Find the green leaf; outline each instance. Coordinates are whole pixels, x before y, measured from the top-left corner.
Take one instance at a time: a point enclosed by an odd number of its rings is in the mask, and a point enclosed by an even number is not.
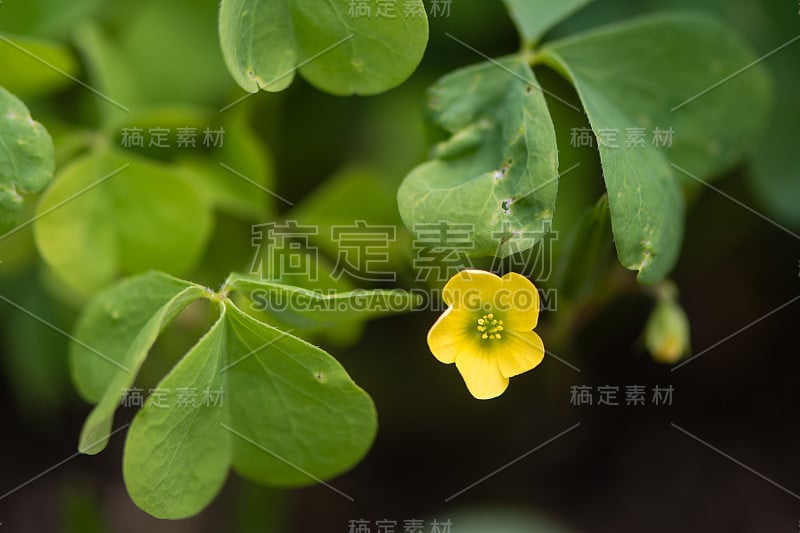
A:
[[[246,121],[246,115],[237,108],[223,115],[217,110],[193,106],[165,105],[137,109],[108,123],[104,129],[117,146],[146,157],[176,163],[175,167],[201,194],[208,204],[223,212],[251,220],[267,220],[275,210],[276,198],[267,191],[274,189],[274,179],[269,152]],[[165,147],[149,146],[153,136],[152,131],[157,129],[168,131]],[[218,145],[206,140],[206,131],[221,132]],[[194,146],[178,143],[182,129],[188,139],[194,139]],[[130,139],[134,131],[143,137],[142,146],[134,145]]]
[[[167,392],[170,403],[166,405],[153,404],[152,397],[135,417],[128,432],[123,459],[123,472],[126,486],[131,497],[138,506],[158,518],[183,518],[195,514],[208,505],[220,490],[227,476],[231,459],[232,442],[229,434],[222,425],[226,420],[224,393],[227,377],[221,370],[225,363],[228,324],[224,311],[207,334],[195,345],[158,385],[157,389]],[[175,396],[178,389],[197,391],[223,391],[221,405],[188,402],[178,405]]]
[[[374,440],[377,426],[376,413],[370,397],[353,382],[338,362],[322,350],[295,337],[257,321],[226,301],[228,336],[227,353],[229,365],[226,370],[230,393],[227,407],[231,430],[236,432],[233,441],[233,467],[242,476],[261,483],[282,486],[308,485],[337,475],[348,469],[365,455]]]
[[[610,224],[608,197],[603,196],[594,207],[586,211],[572,230],[563,257],[559,258],[556,281],[553,285],[561,291],[559,295],[573,301],[589,294],[594,286],[606,271],[605,265],[610,264],[613,239]]]
[[[552,43],[541,52],[537,59],[561,72],[575,85],[595,133],[617,132],[616,149],[607,136],[600,148],[618,256],[625,268],[639,271],[639,281],[652,284],[664,278],[677,261],[683,233],[684,204],[678,180],[670,162],[700,177],[708,177],[731,168],[750,150],[763,125],[769,102],[769,83],[762,69],[756,66],[720,85],[722,80],[754,59],[753,55],[737,35],[716,20],[703,15],[665,14],[638,19]],[[674,131],[672,147],[655,147],[651,139],[655,128]],[[626,145],[626,134],[632,128],[644,128],[648,136],[643,145]]]
[[[191,154],[187,156],[180,154],[178,160],[180,166],[190,172],[192,181],[206,197],[208,202],[220,210],[250,220],[262,221],[273,217],[276,210],[276,204],[283,201],[276,198],[275,193],[268,193],[276,188],[272,161],[270,153],[243,118],[235,116],[224,122],[225,133],[223,146],[201,158]]]
[[[40,7],[33,4],[33,2],[8,2],[3,8],[3,16],[0,20],[0,31],[15,33],[30,33],[35,25],[40,14]]]
[[[63,37],[78,24],[87,19],[96,16],[101,9],[107,6],[102,0],[77,0],[66,2],[59,0],[33,0],[39,4],[39,19],[34,32],[53,37]]]
[[[47,94],[75,83],[64,74],[72,76],[77,75],[78,65],[71,52],[64,46],[55,42],[18,36],[3,36],[0,46],[0,70],[3,74],[3,86],[12,93],[25,97],[33,97]]]
[[[291,84],[296,68],[312,84],[325,91],[338,95],[361,94],[365,95],[383,92],[400,84],[412,74],[422,58],[428,40],[428,24],[422,0],[407,0],[402,9],[398,6],[394,17],[361,16],[351,12],[353,4],[347,0],[332,0],[324,3],[299,0],[284,2],[262,2],[258,0],[223,0],[220,8],[219,29],[222,51],[229,70],[239,85],[250,92],[283,90]],[[406,16],[406,9],[421,9],[422,16]]]
[[[203,130],[207,127],[215,130],[222,126],[222,119],[217,111],[206,108],[180,104],[138,107],[130,112],[116,117],[104,125],[103,134],[110,138],[115,145],[142,156],[163,161],[173,161],[182,152],[211,152],[211,149],[203,144]],[[177,142],[178,128],[195,129],[195,147],[183,145],[179,148]],[[154,129],[168,130],[164,141],[165,147],[151,144]],[[135,143],[131,137],[137,128],[142,138],[142,147]]]
[[[550,29],[573,13],[593,0],[503,0],[524,41],[529,45],[533,45]]]
[[[128,109],[141,104],[141,95],[137,90],[136,78],[117,43],[113,41],[97,26],[91,23],[83,23],[75,33],[75,42],[84,60],[92,86],[106,97],[92,95],[102,118],[109,121],[123,117],[128,113]]]
[[[219,320],[158,386],[160,390],[223,391],[222,400],[216,405],[205,404],[156,406],[151,400],[136,416],[129,432],[124,458],[125,481],[132,498],[142,509],[160,518],[183,518],[201,511],[220,490],[230,465],[246,478],[269,485],[290,486],[308,485],[337,475],[359,461],[370,447],[376,432],[376,414],[370,397],[354,384],[341,366],[327,353],[297,338],[259,322],[243,313],[229,301],[223,304]]]
[[[93,15],[103,4],[103,0],[75,0],[67,2],[60,0],[27,0],[23,2],[3,2],[2,11],[2,17],[0,17],[0,31],[6,31],[31,35],[61,38],[78,23],[85,18]]]
[[[160,106],[179,102],[188,105],[218,105],[230,84],[216,35],[217,5],[213,2],[199,2],[191,0],[176,0],[166,3],[155,0],[144,0],[137,3],[120,5],[115,13],[121,22],[116,32],[109,33],[90,23],[81,25],[75,33],[75,40],[86,60],[92,86],[120,105],[115,105],[99,97],[97,103],[104,119],[118,119],[127,113],[125,108],[140,109],[144,106]]]
[[[212,327],[155,388],[167,395],[158,404],[152,396],[135,417],[128,434],[123,461],[123,474],[131,497],[141,508],[159,518],[183,518],[201,511],[221,489],[230,466],[247,479],[274,486],[301,486],[320,482],[348,470],[364,456],[374,440],[378,421],[372,399],[352,381],[340,364],[327,353],[288,333],[262,323],[242,312],[229,300],[223,299],[198,286],[157,272],[126,280],[97,296],[82,315],[76,334],[79,343],[101,347],[115,361],[126,366],[128,371],[112,367],[94,351],[80,346],[73,351],[73,371],[82,389],[107,388],[83,428],[80,447],[83,453],[97,453],[105,446],[114,411],[125,390],[132,385],[148,351],[165,325],[193,300],[205,296],[218,304],[220,315]],[[192,392],[190,401],[177,400],[178,391]]]
[[[345,276],[336,278],[333,274],[333,265],[316,250],[311,247],[292,248],[293,243],[302,244],[298,241],[291,241],[288,246],[263,246],[251,266],[251,274],[270,282],[328,294],[349,292],[355,289],[353,282]],[[236,291],[233,295],[234,301],[243,309],[259,320],[282,329],[294,328],[294,333],[306,338],[315,339],[323,339],[327,342],[339,346],[350,346],[359,340],[363,331],[363,324],[361,320],[340,323],[336,328],[326,327],[322,324],[293,320],[288,323],[281,320],[282,313],[261,311],[265,299],[255,303],[249,299],[252,295],[246,291]],[[285,266],[296,263],[305,267],[298,270],[289,270]],[[300,323],[309,325],[307,327],[297,327]],[[287,318],[292,318],[295,313],[289,313]],[[260,293],[254,296],[259,297]]]
[[[75,336],[81,343],[70,346],[70,362],[73,380],[81,396],[89,402],[97,403],[101,399],[114,375],[122,369],[114,363],[121,364],[139,332],[155,313],[181,293],[195,285],[159,272],[150,272],[121,281],[96,295],[83,311],[75,329]]]
[[[396,194],[396,186],[379,174],[369,169],[352,167],[341,171],[328,179],[286,215],[286,220],[295,220],[301,225],[314,226],[318,230],[311,240],[332,260],[339,256],[341,249],[339,241],[332,236],[335,227],[354,227],[359,223],[363,223],[377,235],[391,228],[385,247],[381,244],[374,245],[389,255],[384,266],[394,268],[395,272],[402,267],[412,243],[408,232],[399,231],[402,221],[397,209]],[[363,275],[370,268],[363,264],[354,264]],[[353,258],[353,264],[358,262]]]
[[[98,295],[85,309],[77,325],[74,336],[78,341],[71,346],[70,363],[74,382],[82,396],[97,404],[85,422],[81,435],[79,447],[82,453],[96,454],[106,447],[114,413],[126,390],[131,387],[149,351],[162,329],[190,303],[204,296],[205,291],[203,287],[156,272],[152,272],[125,280]]]
[[[151,396],[132,421],[123,458],[124,480],[133,500],[144,510],[160,518],[185,518],[202,510],[221,489],[230,466],[247,479],[274,486],[302,486],[322,482],[351,468],[366,454],[376,435],[377,417],[371,397],[354,383],[339,363],[326,352],[291,334],[257,320],[236,307],[227,295],[231,291],[243,291],[259,286],[300,296],[300,305],[318,296],[297,288],[255,283],[241,276],[231,275],[220,293],[156,272],[122,281],[94,298],[84,311],[77,326],[71,359],[75,380],[85,397],[98,402],[83,427],[80,450],[91,455],[102,450],[107,441],[114,412],[124,392],[131,386],[152,345],[165,326],[191,302],[204,297],[218,307],[219,315],[210,329],[158,384],[159,396]],[[391,291],[366,292],[377,298],[392,296]],[[338,301],[354,302],[357,295],[343,295]],[[375,309],[357,310],[377,317]]]
[[[553,216],[558,185],[557,152],[554,128],[542,92],[538,89],[531,69],[520,57],[503,59],[500,64],[486,63],[460,70],[443,78],[431,89],[429,104],[434,121],[452,136],[434,148],[434,159],[413,169],[401,185],[398,195],[400,213],[407,226],[412,229],[418,224],[467,224],[474,232],[475,249],[471,252],[477,256],[497,255],[503,257],[530,248],[541,239]]]
[[[420,302],[416,296],[403,290],[356,290],[345,292],[333,292],[317,291],[274,282],[258,280],[239,274],[232,274],[229,278],[228,285],[233,290],[244,292],[255,308],[275,317],[283,323],[295,328],[303,329],[315,326],[323,328],[336,328],[351,322],[360,322],[381,316],[412,311],[419,306]]]
[[[763,203],[767,213],[796,230],[800,230],[800,209],[798,209],[798,198],[800,198],[800,159],[794,142],[797,125],[800,121],[800,114],[796,106],[786,106],[782,104],[780,111],[776,112],[770,123],[771,133],[768,140],[760,145],[757,155],[753,163],[753,171],[748,175],[749,181],[759,199]],[[800,76],[790,85],[796,87],[800,82]],[[795,95],[786,95],[785,98],[793,99]]]
[[[130,155],[109,151],[85,156],[64,168],[42,198],[37,209],[37,220],[34,227],[36,242],[42,256],[63,282],[75,290],[85,294],[94,292],[107,285],[120,275],[140,273],[152,269],[159,269],[174,274],[184,273],[192,267],[202,252],[209,235],[212,222],[211,211],[204,199],[190,183],[168,166],[136,158]]]
[[[800,210],[797,205],[800,194],[800,152],[797,148],[797,126],[800,122],[800,107],[797,101],[797,88],[800,84],[800,71],[797,67],[800,62],[800,43],[796,40],[800,32],[800,16],[787,17],[784,11],[786,7],[780,3],[758,2],[759,13],[757,26],[747,17],[748,28],[758,29],[760,48],[766,52],[774,50],[776,46],[791,43],[769,58],[766,63],[774,77],[775,95],[775,105],[769,119],[769,130],[759,145],[754,158],[753,171],[747,176],[769,215],[796,230],[800,230]]]
[[[22,194],[39,192],[52,180],[54,169],[54,150],[51,138],[43,126],[33,120],[26,106],[10,92],[0,86],[0,227],[13,225],[22,209],[24,201]]]
[[[219,5],[217,1],[175,0],[165,2],[158,0],[140,0],[129,5],[130,12],[119,29],[117,42],[126,63],[134,75],[135,83],[133,87],[140,95],[143,102],[149,104],[175,103],[217,105],[220,99],[224,97],[230,85],[217,36],[217,20]]]

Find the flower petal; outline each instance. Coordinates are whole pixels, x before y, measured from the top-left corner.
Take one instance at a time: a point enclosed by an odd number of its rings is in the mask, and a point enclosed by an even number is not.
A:
[[[524,332],[508,331],[495,351],[498,366],[503,376],[509,378],[526,372],[538,366],[544,358],[545,350],[541,338],[535,333],[531,331]]]
[[[475,320],[473,315],[465,310],[457,310],[451,306],[441,315],[428,332],[427,341],[432,354],[441,362],[449,364],[455,362],[457,355],[466,347],[474,346],[480,340],[475,334]]]
[[[466,269],[453,276],[443,288],[442,298],[446,304],[475,311],[479,310],[483,304],[490,304],[496,291],[502,287],[501,277],[489,272],[475,269]]]
[[[508,385],[508,379],[502,375],[498,366],[496,357],[488,350],[479,348],[474,350],[465,350],[456,358],[456,366],[463,378],[470,393],[477,399],[490,399],[501,395],[506,389]]]
[[[498,311],[502,313],[505,328],[517,331],[527,332],[535,328],[538,322],[540,302],[538,291],[533,283],[527,278],[519,274],[511,272],[502,277],[502,289],[497,293],[495,306]]]

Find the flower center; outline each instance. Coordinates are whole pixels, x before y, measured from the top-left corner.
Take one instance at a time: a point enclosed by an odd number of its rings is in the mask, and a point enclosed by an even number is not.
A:
[[[482,339],[493,340],[501,339],[501,331],[503,331],[503,321],[496,319],[493,313],[488,313],[477,320],[477,329],[480,333]]]

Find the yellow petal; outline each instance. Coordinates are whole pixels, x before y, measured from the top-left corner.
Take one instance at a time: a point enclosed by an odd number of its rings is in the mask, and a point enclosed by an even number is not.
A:
[[[477,340],[474,315],[465,310],[457,310],[450,306],[439,318],[429,330],[427,338],[428,345],[432,353],[439,361],[449,364],[454,362],[459,352],[466,347],[475,344]]]
[[[502,287],[501,277],[489,272],[475,269],[468,269],[460,272],[451,278],[444,287],[442,297],[446,304],[475,311],[479,310],[483,304],[490,304],[495,293]]]
[[[535,333],[531,331],[525,332],[510,331],[503,338],[502,344],[498,343],[495,352],[499,369],[504,377],[509,378],[524,373],[538,366],[544,358],[545,350],[541,338]]]
[[[526,332],[535,328],[538,322],[540,302],[538,292],[534,284],[527,278],[519,274],[511,272],[502,277],[502,288],[495,294],[495,308],[503,315],[504,327],[515,331]]]
[[[496,357],[490,351],[480,348],[461,352],[456,360],[456,366],[463,378],[470,393],[477,399],[490,399],[501,395],[506,389],[508,385],[508,379],[502,375],[498,366]]]

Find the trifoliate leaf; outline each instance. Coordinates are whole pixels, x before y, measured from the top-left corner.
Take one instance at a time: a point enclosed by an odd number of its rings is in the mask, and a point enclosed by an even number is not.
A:
[[[677,260],[683,235],[684,207],[678,176],[670,164],[676,165],[703,179],[730,168],[750,149],[764,122],[769,100],[769,84],[762,69],[757,66],[727,80],[731,74],[752,62],[754,56],[739,37],[718,21],[703,15],[666,14],[641,18],[558,41],[544,48],[538,59],[563,73],[576,87],[598,140],[619,259],[626,268],[639,271],[639,280],[646,283],[657,282],[667,275]],[[736,110],[736,120],[731,120],[731,110]]]
[[[341,365],[326,352],[287,332],[259,321],[240,310],[227,296],[229,291],[246,291],[258,285],[239,276],[231,276],[220,294],[160,273],[153,272],[123,281],[94,298],[79,321],[71,358],[74,377],[85,397],[99,402],[88,418],[81,436],[80,451],[91,454],[102,451],[108,439],[114,412],[124,393],[132,386],[137,373],[162,328],[192,301],[205,296],[220,312],[212,327],[160,382],[130,426],[122,467],[131,498],[144,510],[160,518],[183,518],[201,511],[221,489],[230,466],[247,479],[274,486],[300,486],[322,482],[349,469],[365,455],[376,435],[376,412],[370,397],[353,382]],[[294,303],[301,307],[316,297],[299,288],[272,286],[273,290],[300,296]],[[387,291],[366,291],[361,295],[371,301],[391,296],[404,297]],[[356,295],[343,295],[331,301],[355,304]],[[377,315],[375,309],[367,307],[348,311]]]
[[[531,69],[522,58],[512,57],[495,64],[490,62],[460,70],[443,78],[431,89],[429,104],[433,120],[452,136],[433,149],[434,159],[413,169],[403,182],[398,193],[398,204],[403,221],[411,229],[420,224],[461,225],[474,233],[475,248],[470,251],[472,256],[507,255],[530,248],[543,237],[553,216],[558,185],[557,149],[554,128],[541,90],[537,85]]]
[[[261,89],[273,92],[282,90],[291,85],[296,69],[312,84],[328,92],[339,95],[380,93],[397,86],[410,76],[421,60],[428,40],[428,22],[422,0],[406,0],[402,6],[398,4],[389,12],[380,12],[377,4],[368,5],[369,12],[362,12],[355,2],[340,0],[321,2],[294,0],[287,2],[262,2],[258,0],[223,0],[220,8],[219,31],[223,54],[229,70],[239,85],[248,92],[257,92]]]

